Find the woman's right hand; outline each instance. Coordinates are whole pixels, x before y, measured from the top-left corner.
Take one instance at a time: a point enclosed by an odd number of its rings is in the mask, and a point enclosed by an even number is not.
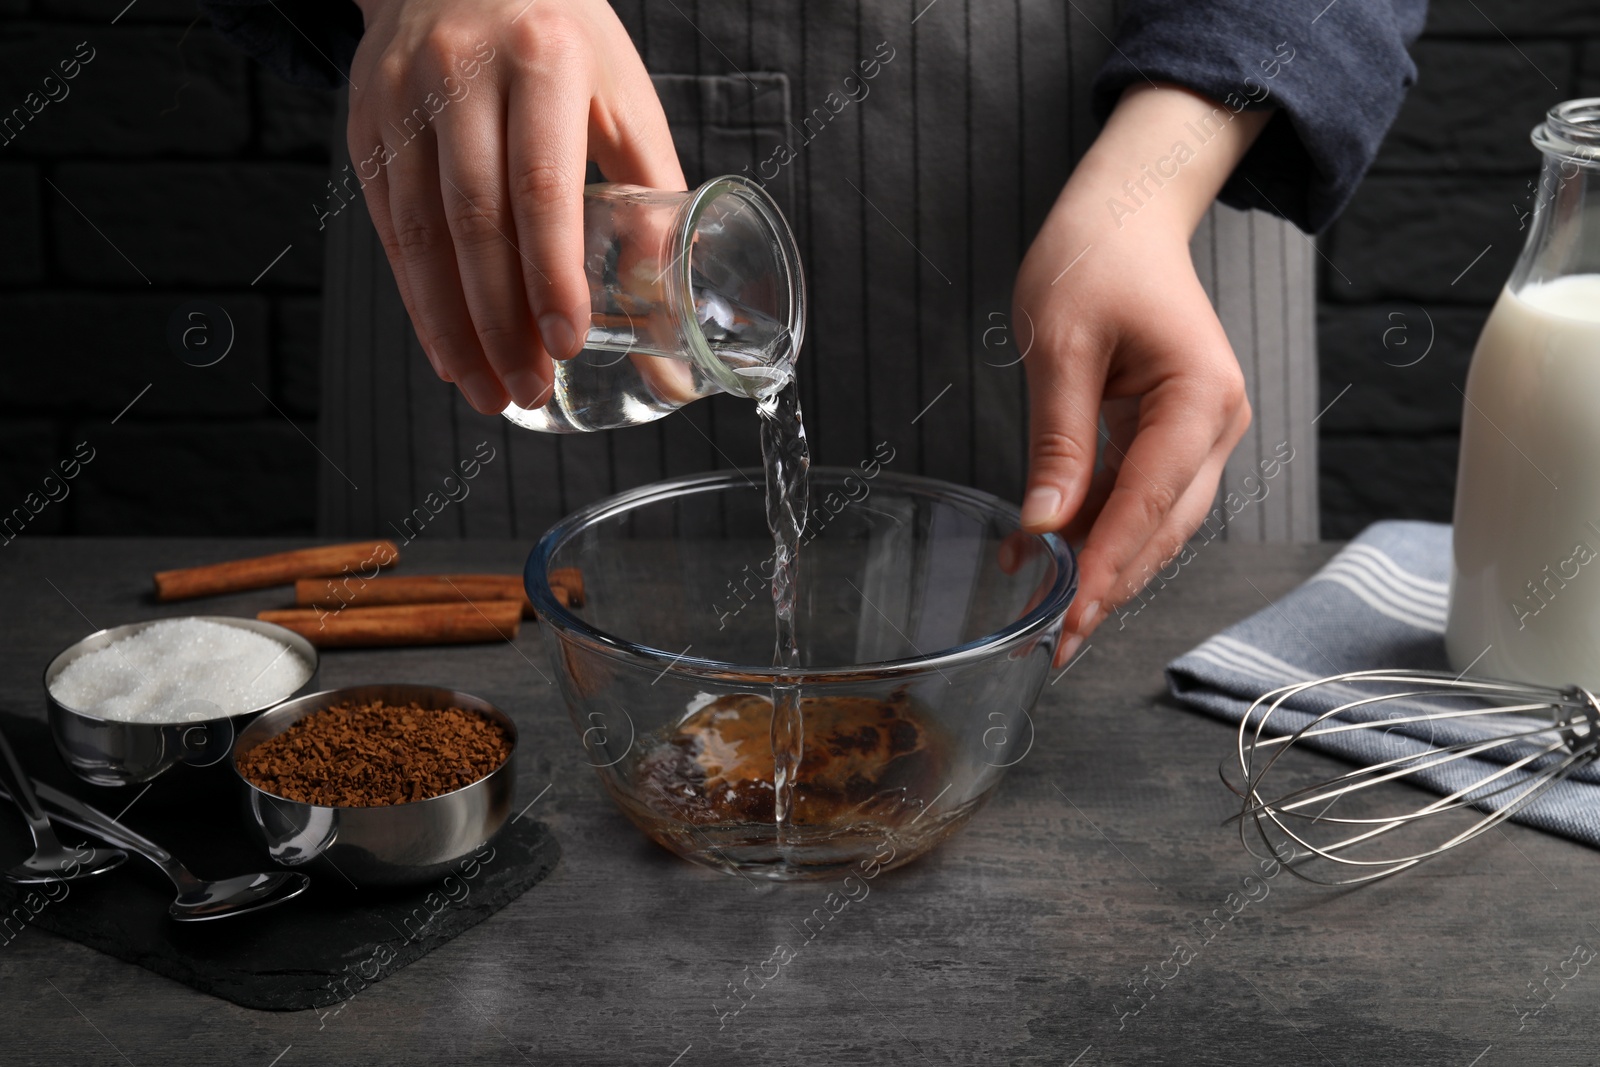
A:
[[[678,191],[685,183],[663,111],[636,49],[606,0],[358,0],[367,27],[352,64],[348,147],[372,216],[419,339],[437,375],[455,383],[475,410],[496,414],[511,400],[523,407],[539,407],[549,399],[555,359],[578,353],[590,322],[588,286],[583,267],[583,189],[586,164],[593,160],[609,180]]]

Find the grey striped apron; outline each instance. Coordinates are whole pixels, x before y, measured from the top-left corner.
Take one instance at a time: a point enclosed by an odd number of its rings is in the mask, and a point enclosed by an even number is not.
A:
[[[811,312],[800,374],[814,461],[853,466],[886,440],[895,450],[893,469],[969,484],[1017,501],[1024,483],[1027,451],[1025,382],[1006,328],[1015,269],[1075,162],[1096,134],[1087,92],[1116,21],[1109,0],[828,0],[760,4],[751,0],[615,0],[617,8],[656,81],[690,185],[723,172],[762,178],[795,227],[807,268]],[[748,401],[714,396],[647,426],[592,435],[546,436],[477,413],[432,374],[418,347],[367,214],[353,209],[329,220],[323,346],[319,530],[324,536],[536,537],[558,517],[609,493],[666,477],[760,462],[755,417]],[[1192,241],[1196,266],[1244,369],[1256,421],[1229,463],[1221,491],[1239,491],[1260,460],[1295,449],[1267,496],[1233,516],[1225,536],[1247,540],[1314,540],[1318,534],[1312,246],[1296,229],[1272,216],[1216,206]],[[493,454],[468,483],[459,465]],[[340,127],[334,170],[346,164]],[[861,62],[874,60],[876,76],[863,80]]]

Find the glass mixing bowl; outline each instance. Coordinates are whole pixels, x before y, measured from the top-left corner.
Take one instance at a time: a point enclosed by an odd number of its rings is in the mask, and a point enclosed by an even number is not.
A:
[[[775,629],[770,588],[773,560],[760,472],[729,471],[674,479],[621,494],[574,513],[546,533],[528,559],[525,577],[565,700],[591,765],[622,812],[664,847],[699,864],[777,879],[821,877],[858,864],[886,870],[926,852],[965,822],[1033,743],[1031,709],[1044,683],[1076,585],[1076,565],[1064,540],[1020,533],[1018,509],[988,494],[938,481],[890,473],[875,459],[856,469],[812,468],[810,514],[799,558],[799,669],[773,669]],[[799,684],[805,725],[791,817],[776,824],[771,731],[773,684]],[[570,566],[582,571],[582,599],[563,606],[547,576]]]

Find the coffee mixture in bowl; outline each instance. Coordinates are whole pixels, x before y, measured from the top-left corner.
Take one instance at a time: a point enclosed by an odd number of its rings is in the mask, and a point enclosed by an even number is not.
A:
[[[849,696],[801,698],[805,740],[793,791],[792,821],[801,826],[838,824],[857,816],[906,823],[922,812],[922,803],[940,788],[950,742],[942,739],[932,721],[916,714],[902,692],[884,700]],[[683,819],[699,825],[775,821],[775,755],[771,746],[772,702],[754,694],[731,694],[716,698],[658,739],[645,739],[637,770],[639,798],[667,820]]]

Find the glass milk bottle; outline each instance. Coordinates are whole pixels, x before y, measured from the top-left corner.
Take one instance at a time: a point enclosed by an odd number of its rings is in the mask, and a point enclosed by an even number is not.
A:
[[[1544,159],[1526,245],[1480,336],[1466,384],[1454,520],[1453,563],[1446,641],[1450,661],[1456,670],[1530,682],[1600,688],[1600,98],[1563,102],[1531,134]]]
[[[556,360],[552,392],[546,404],[535,409],[508,406],[504,416],[524,428],[556,433],[587,432],[635,425],[658,419],[692,401],[719,391],[764,400],[791,380],[805,321],[805,294],[798,252],[791,232],[773,199],[758,185],[738,176],[723,176],[684,193],[617,184],[595,184],[585,188],[585,268],[589,283],[592,316],[583,351],[569,360]]]

